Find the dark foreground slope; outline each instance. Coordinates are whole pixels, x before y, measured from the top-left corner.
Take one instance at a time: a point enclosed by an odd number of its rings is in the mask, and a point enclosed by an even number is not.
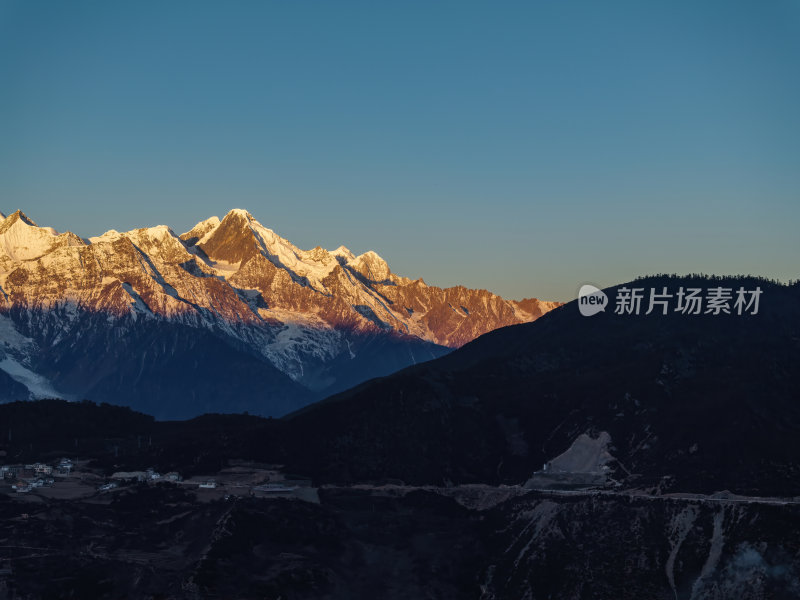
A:
[[[462,506],[431,493],[417,492],[403,498],[373,497],[366,492],[334,491],[325,494],[322,505],[282,499],[247,499],[198,503],[191,494],[175,487],[127,490],[100,501],[26,506],[17,501],[0,502],[0,538],[37,546],[41,553],[0,547],[0,560],[12,565],[13,575],[4,577],[0,561],[0,598],[205,598],[270,599],[475,598],[480,571],[485,565],[483,546],[471,525],[479,519]],[[30,516],[23,521],[19,516],[24,509]]]
[[[195,600],[212,598],[317,600],[390,599],[547,600],[668,600],[791,599],[800,596],[800,544],[795,533],[800,522],[800,505],[728,500],[630,496],[622,492],[568,496],[530,491],[498,503],[493,497],[508,497],[503,488],[320,488],[320,503],[278,498],[202,499],[203,494],[174,484],[139,485],[74,500],[0,495],[0,599],[80,598],[148,600],[163,599]]]
[[[654,277],[628,284],[643,288],[726,287],[763,290],[758,315],[655,315],[616,315],[612,309],[589,318],[581,316],[574,302],[555,310],[534,323],[499,329],[440,359],[361,386],[288,417],[297,444],[291,446],[290,459],[297,469],[312,473],[321,480],[342,482],[391,477],[414,483],[472,482],[518,483],[563,451],[582,433],[610,432],[616,478],[678,490],[707,491],[729,489],[744,493],[800,494],[800,289],[745,278],[720,280]]]

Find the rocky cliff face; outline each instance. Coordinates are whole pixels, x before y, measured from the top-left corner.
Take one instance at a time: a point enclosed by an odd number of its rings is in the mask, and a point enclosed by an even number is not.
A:
[[[533,494],[502,504],[488,514],[494,526],[490,564],[486,569],[480,600],[498,600],[502,598],[561,599],[598,598],[673,600],[703,600],[793,598],[800,594],[800,567],[797,541],[786,534],[798,517],[798,506],[792,502],[772,503],[755,499],[700,498],[690,499],[597,494],[584,497],[550,497]]]
[[[245,210],[233,210],[221,220],[213,216],[179,237],[164,225],[121,233],[113,230],[89,239],[39,226],[19,210],[0,222],[0,326],[5,330],[0,369],[36,396],[57,395],[113,400],[115,395],[140,396],[141,386],[174,388],[164,367],[169,364],[186,375],[177,388],[204,399],[197,402],[214,409],[204,389],[190,383],[229,381],[230,371],[223,360],[196,373],[210,346],[221,345],[241,363],[252,363],[252,370],[266,373],[259,384],[267,389],[231,384],[237,395],[278,391],[280,410],[254,408],[260,413],[280,413],[316,397],[439,355],[497,327],[531,321],[556,305],[536,300],[508,301],[484,290],[433,287],[395,275],[374,251],[356,256],[346,248],[301,250],[259,223]],[[91,364],[102,357],[100,370]]]

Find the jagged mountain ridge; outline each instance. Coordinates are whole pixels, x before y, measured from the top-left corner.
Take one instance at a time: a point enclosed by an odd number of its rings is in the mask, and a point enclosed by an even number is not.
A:
[[[496,327],[533,320],[557,304],[535,300],[509,301],[486,291],[460,287],[443,289],[395,275],[374,251],[355,256],[348,248],[302,250],[262,225],[245,210],[233,209],[221,220],[213,216],[180,236],[164,225],[121,233],[113,230],[89,239],[39,226],[19,210],[0,222],[0,315],[16,342],[6,341],[0,368],[37,396],[48,395],[48,386],[67,396],[99,395],[96,400],[113,400],[109,394],[135,395],[146,370],[159,370],[163,381],[163,364],[186,350],[191,332],[204,331],[211,337],[265,365],[273,386],[308,402],[307,390],[319,396],[445,353]],[[90,367],[92,350],[102,352],[117,338],[130,360],[141,357],[142,368],[122,368],[134,378],[83,386],[81,373]],[[184,370],[196,369],[199,347],[176,362]],[[158,340],[157,324],[169,324],[170,340]],[[119,379],[113,362],[107,361],[107,377]],[[278,413],[292,407],[284,398]],[[71,357],[83,356],[80,369]],[[214,403],[200,402],[206,410],[215,408]],[[149,335],[129,335],[148,328]],[[108,329],[126,334],[109,335]]]

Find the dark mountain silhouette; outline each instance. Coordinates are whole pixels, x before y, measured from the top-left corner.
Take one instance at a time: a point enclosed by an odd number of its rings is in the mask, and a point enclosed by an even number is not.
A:
[[[415,483],[472,482],[518,483],[563,451],[582,433],[610,432],[616,477],[651,484],[660,483],[674,489],[708,491],[727,488],[745,492],[800,494],[800,285],[782,286],[762,279],[653,276],[626,285],[646,288],[711,287],[762,288],[759,314],[615,315],[612,309],[589,318],[581,316],[574,301],[533,322],[492,331],[448,356],[362,385],[289,416],[288,423],[302,443],[291,446],[292,464],[324,481],[353,481],[391,477]]]

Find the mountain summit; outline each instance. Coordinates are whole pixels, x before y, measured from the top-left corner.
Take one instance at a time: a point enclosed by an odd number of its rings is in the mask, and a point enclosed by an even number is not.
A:
[[[458,287],[442,289],[396,275],[373,250],[357,256],[346,248],[302,250],[257,221],[249,212],[236,208],[222,218],[210,217],[180,236],[164,225],[121,232],[113,230],[89,239],[39,226],[19,210],[0,222],[0,325],[6,343],[0,350],[0,378],[9,379],[5,398],[50,395],[125,403],[159,416],[188,416],[212,410],[222,412],[243,410],[278,415],[327,394],[440,355],[495,328],[534,320],[558,304],[536,300],[510,301],[486,291]]]

